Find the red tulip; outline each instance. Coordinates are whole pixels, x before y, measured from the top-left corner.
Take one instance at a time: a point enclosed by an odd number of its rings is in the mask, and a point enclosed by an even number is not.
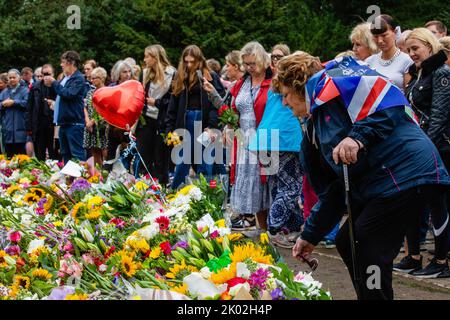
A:
[[[16,232],[11,232],[9,235],[9,240],[12,242],[16,243],[20,242],[21,238],[21,233],[18,231],[14,231]]]

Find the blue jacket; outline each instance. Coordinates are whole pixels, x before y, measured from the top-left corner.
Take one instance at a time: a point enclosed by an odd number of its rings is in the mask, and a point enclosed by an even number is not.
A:
[[[27,139],[26,126],[25,122],[27,109],[28,89],[25,83],[21,81],[18,87],[14,90],[10,88],[3,90],[0,94],[0,115],[2,123],[2,128],[3,140],[5,144],[21,143],[25,143]],[[13,106],[6,108],[1,106],[2,101],[12,98],[15,102]]]
[[[250,151],[271,151],[294,152],[299,152],[302,138],[300,123],[298,119],[294,115],[291,109],[283,105],[282,100],[282,96],[269,90],[266,105],[261,123],[260,123],[256,132],[256,136],[250,141],[249,148]],[[272,141],[272,136],[276,139],[276,135],[271,130],[278,130],[278,141]]]
[[[53,82],[52,86],[56,92],[60,97],[59,111],[58,115],[57,124],[62,125],[85,124],[84,117],[84,99],[86,95],[86,82],[85,78],[81,72],[78,69],[67,81],[64,87],[60,84],[60,81]]]
[[[307,123],[307,131],[303,138],[301,152],[301,160],[309,180],[319,199],[306,223],[302,238],[316,245],[340,220],[345,210],[342,164],[336,165],[332,158],[332,152],[335,146],[347,136],[357,139],[363,143],[365,147],[358,155],[358,163],[349,166],[350,183],[352,202],[356,207],[363,207],[370,200],[376,198],[386,198],[397,193],[421,185],[430,184],[450,185],[450,178],[435,146],[418,125],[414,123],[406,113],[404,106],[394,107],[377,112],[353,124],[341,99],[336,98],[315,110]]]

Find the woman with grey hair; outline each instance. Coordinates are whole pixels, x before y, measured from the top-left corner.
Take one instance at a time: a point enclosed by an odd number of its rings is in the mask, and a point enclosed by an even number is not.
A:
[[[127,62],[123,60],[120,60],[116,62],[111,71],[111,78],[112,82],[109,86],[114,86],[129,80],[131,80],[134,75],[134,70],[132,66]]]
[[[260,174],[262,170],[256,155],[247,149],[248,143],[258,127],[263,115],[272,78],[272,71],[270,67],[270,57],[261,44],[257,42],[249,42],[241,49],[241,57],[246,73],[233,87],[230,92],[232,97],[231,106],[240,114],[239,129],[243,131],[243,144],[235,142],[233,148],[237,149],[232,160],[230,178],[232,184],[231,197],[230,201],[232,210],[240,216],[233,222],[232,229],[237,230],[255,229],[256,224],[255,214],[258,219],[259,226],[263,229],[267,229],[267,210],[269,206],[269,196],[265,176]]]
[[[25,83],[20,81],[20,72],[16,69],[11,69],[8,73],[8,88],[4,89],[0,94],[0,117],[2,124],[2,131],[3,139],[7,156],[11,157],[17,154],[25,154],[25,145],[27,138],[25,120],[25,115],[27,110],[28,88]]]

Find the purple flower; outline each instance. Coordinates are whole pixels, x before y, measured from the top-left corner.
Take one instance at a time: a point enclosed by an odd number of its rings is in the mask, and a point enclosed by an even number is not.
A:
[[[177,242],[172,248],[172,250],[174,250],[178,247],[180,247],[184,249],[187,249],[189,246],[187,242],[181,241],[179,242]]]
[[[265,290],[266,288],[266,286],[265,281],[266,281],[268,277],[270,272],[269,271],[262,268],[260,268],[250,276],[249,282],[252,288],[253,287],[257,288],[260,290]]]
[[[70,194],[72,194],[77,191],[82,191],[87,190],[91,187],[90,183],[86,180],[82,178],[79,178],[72,183],[71,187],[68,192]]]
[[[64,286],[62,287],[58,287],[53,289],[47,299],[50,300],[63,300],[65,299],[67,295],[76,293],[75,292],[75,289],[68,287]]]
[[[272,300],[283,300],[285,298],[283,292],[281,288],[277,288],[275,289],[270,293],[272,298]]]
[[[13,256],[20,255],[21,250],[19,246],[15,245],[11,246],[10,246],[5,249],[5,252],[9,255]]]
[[[41,208],[43,208],[45,203],[47,202],[47,198],[41,198],[39,202],[38,201],[38,206]]]

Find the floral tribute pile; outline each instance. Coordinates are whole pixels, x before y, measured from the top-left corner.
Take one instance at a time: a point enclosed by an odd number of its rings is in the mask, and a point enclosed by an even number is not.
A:
[[[137,180],[128,174],[90,175],[87,166],[77,179],[60,173],[63,164],[54,161],[40,162],[35,159],[20,155],[10,159],[0,158],[0,300],[42,299],[53,300],[160,299],[291,299],[308,300],[331,299],[330,294],[321,288],[321,284],[305,273],[294,274],[284,263],[268,239],[267,234],[262,234],[258,243],[230,230],[225,221],[222,206],[225,194],[221,184],[214,181],[208,182],[203,178],[173,194],[162,198],[162,189],[157,185],[152,185],[148,176]]]

